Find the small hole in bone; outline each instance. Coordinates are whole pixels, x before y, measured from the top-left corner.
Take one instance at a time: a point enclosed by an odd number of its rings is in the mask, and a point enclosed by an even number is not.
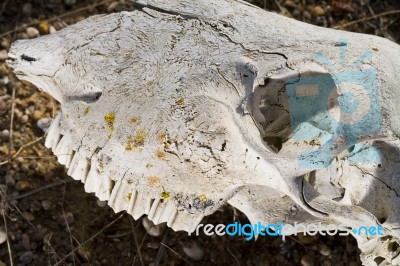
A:
[[[378,256],[380,257],[377,257],[373,260],[375,261],[377,265],[382,265],[380,264],[385,265],[387,264],[385,263],[388,263],[385,258]]]
[[[277,153],[282,149],[282,146],[283,142],[281,138],[277,137],[264,137],[263,139],[272,150]]]
[[[399,245],[398,243],[394,241],[395,242],[390,242],[388,245],[388,250],[393,252],[397,251],[398,247],[399,249]]]
[[[381,224],[383,224],[385,221],[386,223],[387,217],[382,217],[378,219]]]

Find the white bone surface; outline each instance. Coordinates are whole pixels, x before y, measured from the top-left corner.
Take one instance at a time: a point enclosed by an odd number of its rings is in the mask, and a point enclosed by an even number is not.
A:
[[[227,202],[244,212],[253,223],[264,222],[343,224],[349,227],[379,225],[384,228],[385,237],[356,237],[362,252],[363,264],[373,265],[382,258],[389,263],[398,263],[399,247],[392,243],[399,241],[399,165],[400,124],[398,104],[400,97],[398,78],[400,71],[400,46],[388,40],[372,36],[316,27],[264,11],[242,1],[226,0],[136,0],[141,8],[135,11],[92,17],[53,34],[35,39],[18,41],[11,46],[9,63],[20,79],[28,80],[60,102],[62,111],[50,125],[46,142],[72,177],[85,183],[85,191],[95,193],[100,200],[108,200],[115,211],[125,210],[136,219],[145,214],[156,224],[164,222],[175,230],[193,231],[204,216],[212,213]],[[304,109],[293,108],[288,88],[298,81],[314,76],[323,77],[332,87],[326,105],[331,120],[319,118],[325,112],[309,113],[307,119],[296,121],[296,115]],[[374,79],[366,81],[376,85],[376,94],[365,92],[360,85],[340,73],[374,73]],[[336,134],[333,120],[346,125],[358,125],[357,133],[348,128],[348,139]],[[341,101],[346,93],[352,93],[358,99],[356,111],[344,112],[349,106]],[[305,158],[306,168],[299,160],[305,151],[316,151],[332,141],[332,149]],[[316,96],[319,92],[317,87],[304,86],[297,90],[296,97]],[[301,132],[317,132],[312,140],[299,138]],[[372,111],[380,120],[362,119]],[[379,162],[372,161],[375,149],[380,152]],[[273,144],[274,140],[282,142],[282,148]]]

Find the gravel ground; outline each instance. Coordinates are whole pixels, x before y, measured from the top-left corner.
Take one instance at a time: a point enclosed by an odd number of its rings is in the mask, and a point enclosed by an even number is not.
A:
[[[19,81],[5,64],[8,49],[13,40],[32,38],[51,33],[94,14],[115,12],[123,10],[131,10],[135,7],[127,1],[41,0],[0,0],[0,195],[1,199],[0,208],[4,218],[0,223],[0,265],[10,265],[10,255],[14,265],[282,265],[360,265],[359,252],[354,238],[334,236],[294,237],[283,241],[277,237],[261,237],[256,241],[246,241],[241,237],[223,237],[189,236],[183,232],[174,232],[170,229],[162,228],[152,237],[143,227],[148,221],[143,218],[136,222],[126,213],[115,213],[92,195],[85,193],[80,182],[72,181],[43,144],[43,128],[58,110],[58,105],[48,96],[40,92],[31,83]],[[279,0],[259,0],[250,2],[283,15],[325,27],[332,27],[382,36],[400,43],[400,14],[393,11],[400,9],[400,3],[395,0],[374,1],[362,0],[347,1]],[[231,207],[226,206],[216,213],[204,219],[203,223],[224,224],[237,220],[243,223],[248,222],[245,216]],[[9,240],[9,249],[5,240],[7,233]]]

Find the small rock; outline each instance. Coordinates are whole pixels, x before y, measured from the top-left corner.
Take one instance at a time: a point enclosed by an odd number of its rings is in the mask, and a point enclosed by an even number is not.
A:
[[[54,26],[50,26],[49,29],[49,33],[51,34],[57,32],[56,28]]]
[[[7,266],[4,262],[0,260],[0,266]]]
[[[32,119],[35,121],[37,121],[41,118],[42,118],[44,114],[43,113],[43,112],[39,110],[35,110],[32,115]]]
[[[325,14],[325,10],[321,7],[319,6],[315,6],[312,10],[312,14],[316,16],[323,16]]]
[[[26,32],[29,38],[33,38],[38,37],[40,33],[39,30],[33,27],[28,27],[26,30]]]
[[[164,231],[166,227],[166,223],[164,223],[156,225],[146,217],[145,216],[142,220],[142,224],[145,229],[150,236],[157,237],[163,234]]]
[[[10,134],[9,130],[5,129],[4,130],[0,132],[0,138],[4,139],[8,139],[9,138],[9,134]]]
[[[107,8],[107,12],[109,13],[114,12],[117,6],[118,6],[118,2],[117,1],[113,1],[115,2],[110,3]]]
[[[22,234],[21,239],[22,246],[23,246],[25,250],[29,250],[31,249],[30,244],[30,239],[28,235],[26,234]]]
[[[27,251],[21,255],[19,259],[20,259],[20,261],[24,264],[30,264],[33,259],[33,253],[31,251]]]
[[[45,35],[50,33],[50,28],[49,24],[45,21],[43,21],[39,23],[38,27],[40,34]]]
[[[331,254],[331,250],[327,245],[322,243],[322,244],[319,245],[319,253],[324,256],[329,256]]]
[[[28,212],[23,212],[22,214],[25,219],[31,222],[35,220],[35,217],[32,213]]]
[[[297,6],[295,2],[291,0],[286,0],[288,1],[285,1],[283,5],[286,7],[293,8],[297,8]]]
[[[21,192],[26,191],[32,189],[32,186],[30,182],[25,180],[21,180],[16,183],[15,188],[16,190]]]
[[[23,117],[22,115],[20,119],[21,123],[23,123],[24,124],[28,122],[29,120],[29,116],[27,115],[23,115]]]
[[[7,50],[10,46],[10,43],[8,39],[4,38],[5,39],[2,39],[0,43],[1,47]]]
[[[202,248],[195,242],[189,242],[191,243],[187,243],[182,247],[184,252],[190,259],[194,261],[198,261],[202,260],[204,256],[204,252]]]
[[[48,118],[40,118],[37,122],[37,127],[41,129],[44,133],[47,133],[48,130],[52,121],[52,119]]]
[[[1,229],[0,230],[0,244],[2,244],[6,242],[7,238],[6,232]]]
[[[104,208],[106,205],[107,207],[107,201],[101,201],[97,199],[97,201],[96,202],[99,207]]]
[[[80,258],[87,262],[91,261],[93,257],[93,253],[90,249],[89,247],[85,246],[80,246],[77,251],[78,254]]]
[[[64,214],[66,215],[61,215],[59,218],[58,222],[62,227],[66,227],[68,224],[69,226],[73,224],[74,220],[74,218],[73,213],[69,212],[68,212],[66,213]]]
[[[43,209],[46,211],[50,210],[52,206],[51,202],[46,200],[43,200],[41,203]]]
[[[309,255],[305,255],[301,258],[301,262],[300,260],[302,266],[312,266],[314,265],[312,260],[310,256]]]
[[[3,49],[5,50],[0,50],[0,60],[3,61],[7,59],[8,59],[8,55],[7,50]]]

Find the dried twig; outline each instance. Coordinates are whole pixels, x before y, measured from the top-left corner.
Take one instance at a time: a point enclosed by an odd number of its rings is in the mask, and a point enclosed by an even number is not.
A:
[[[400,14],[400,10],[391,10],[393,11],[389,11],[385,12],[375,15],[357,20],[353,21],[340,25],[333,27],[336,29],[343,29],[358,23],[363,22],[374,19],[379,18],[385,16],[397,14]]]

